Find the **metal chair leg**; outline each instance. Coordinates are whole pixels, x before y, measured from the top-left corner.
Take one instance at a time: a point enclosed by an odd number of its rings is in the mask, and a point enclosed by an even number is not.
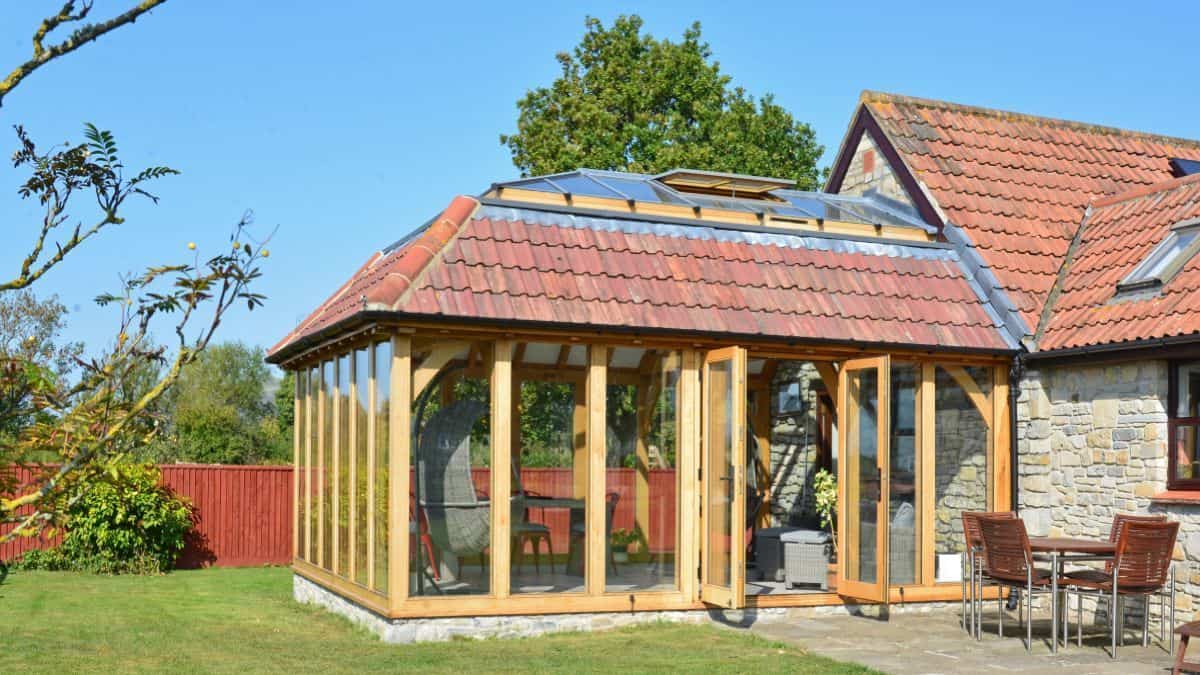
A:
[[[1077,604],[1077,646],[1082,647],[1083,610],[1082,605],[1083,594],[1076,592]]]
[[[1174,565],[1171,566],[1170,583],[1170,624],[1168,631],[1170,638],[1170,651],[1172,654],[1175,650],[1174,630],[1176,623],[1175,615],[1176,601],[1176,597],[1175,572]]]
[[[1027,592],[1025,597],[1026,605],[1026,625],[1027,637],[1026,644],[1027,652],[1031,652],[1032,646],[1032,584],[1030,580],[1027,588]],[[1056,636],[1052,630],[1052,640],[1056,639]]]
[[[1143,596],[1143,620],[1142,643],[1143,648],[1149,646],[1149,623],[1150,601],[1150,596],[1148,595]]]
[[[1003,638],[1003,620],[1004,616],[1003,599],[998,597],[998,636]],[[1000,596],[1004,595],[1001,592],[999,595]]]

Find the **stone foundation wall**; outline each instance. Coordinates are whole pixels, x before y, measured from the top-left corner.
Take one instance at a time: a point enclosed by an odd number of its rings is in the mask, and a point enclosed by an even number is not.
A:
[[[1153,503],[1150,498],[1167,487],[1167,415],[1168,371],[1166,361],[1145,361],[1109,366],[1047,368],[1028,371],[1022,379],[1017,409],[1019,462],[1018,467],[1021,514],[1032,536],[1075,536],[1107,539],[1115,513],[1164,513],[1181,524],[1174,565],[1177,578],[1179,621],[1192,620],[1194,610],[1200,607],[1200,506]],[[1130,603],[1135,612],[1140,603]]]
[[[293,595],[296,602],[320,606],[374,633],[385,643],[406,643],[450,640],[457,638],[481,639],[531,637],[553,633],[602,630],[663,621],[694,624],[712,622],[743,627],[759,622],[780,622],[799,617],[842,614],[877,616],[884,611],[890,614],[922,613],[959,610],[959,602],[892,604],[884,610],[882,606],[853,604],[800,608],[775,608],[732,610],[702,610],[588,613],[440,618],[388,619],[297,574],[293,578]]]

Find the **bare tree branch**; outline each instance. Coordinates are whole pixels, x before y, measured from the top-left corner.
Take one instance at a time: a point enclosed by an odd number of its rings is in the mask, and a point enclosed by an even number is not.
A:
[[[25,78],[44,65],[124,25],[134,22],[142,15],[168,0],[143,0],[134,7],[107,21],[82,26],[61,42],[47,47],[43,43],[49,33],[63,24],[82,20],[89,14],[92,4],[91,0],[85,0],[76,12],[76,0],[68,0],[56,15],[46,18],[36,31],[33,38],[34,52],[32,58],[16,67],[0,84],[0,107],[6,95],[18,86]]]

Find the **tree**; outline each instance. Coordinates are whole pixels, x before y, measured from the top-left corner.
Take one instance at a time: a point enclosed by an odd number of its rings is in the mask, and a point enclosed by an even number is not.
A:
[[[34,420],[11,442],[0,443],[0,524],[12,524],[0,541],[31,534],[60,521],[71,505],[83,498],[101,475],[117,475],[121,461],[157,431],[151,412],[187,366],[200,356],[231,307],[243,302],[251,311],[265,300],[252,290],[267,252],[263,242],[251,240],[248,216],[233,227],[230,247],[203,260],[197,252],[190,261],[151,266],[142,273],[123,278],[118,292],[98,295],[97,303],[113,308],[116,319],[112,341],[94,357],[78,360],[79,372],[74,382],[67,382],[50,367],[20,353],[0,358],[0,425],[23,417]],[[163,165],[127,173],[112,133],[86,124],[82,141],[42,151],[19,124],[14,167],[30,172],[17,194],[40,204],[42,214],[27,253],[10,279],[0,278],[0,296],[30,287],[87,240],[124,222],[123,206],[130,197],[156,199],[148,190],[153,182],[178,173]],[[84,24],[93,2],[67,0],[57,14],[44,19],[33,33],[33,54],[0,82],[0,103],[37,69],[134,20],[166,0],[145,0],[108,21]],[[72,211],[81,196],[99,212],[87,225]],[[60,42],[46,45],[54,31],[73,25],[75,30]],[[152,327],[171,338],[170,346],[153,344],[150,337]],[[24,465],[33,478],[19,483],[11,465]],[[158,375],[151,383],[144,380],[150,372]],[[55,463],[30,463],[52,457]]]
[[[40,301],[31,290],[23,290],[0,295],[0,358],[33,364],[61,380],[75,369],[77,360],[83,352],[82,342],[62,342],[61,334],[65,324],[66,308],[55,295]],[[25,416],[0,416],[0,443],[12,443],[20,430],[32,423],[32,418]],[[27,399],[31,392],[19,386],[7,393],[18,398],[0,403],[0,409],[29,410],[31,402]]]
[[[182,461],[209,463],[243,464],[290,461],[292,453],[290,424],[283,426],[274,401],[267,396],[267,387],[272,377],[262,349],[238,341],[212,345],[184,369],[176,385],[165,397],[163,406],[169,432],[159,441],[150,445],[141,456],[161,462]],[[286,399],[286,409],[292,413],[291,396]]]
[[[815,189],[820,176],[815,164],[823,151],[810,126],[797,121],[768,94],[756,100],[740,87],[732,87],[701,37],[700,23],[694,23],[677,43],[641,34],[642,20],[637,16],[619,16],[608,29],[596,18],[587,17],[585,36],[572,53],[557,54],[562,73],[552,85],[531,90],[519,101],[518,132],[500,137],[523,175],[549,174],[582,167],[652,173],[681,167],[790,178],[802,189]]]

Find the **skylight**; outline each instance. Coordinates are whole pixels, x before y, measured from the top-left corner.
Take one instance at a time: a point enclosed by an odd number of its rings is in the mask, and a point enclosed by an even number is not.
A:
[[[1169,162],[1172,172],[1175,177],[1183,177],[1200,173],[1200,160],[1183,158],[1171,158]]]
[[[1148,290],[1157,288],[1166,283],[1200,250],[1200,218],[1194,218],[1182,222],[1172,227],[1166,239],[1154,248],[1151,252],[1118,286],[1118,292]]]

